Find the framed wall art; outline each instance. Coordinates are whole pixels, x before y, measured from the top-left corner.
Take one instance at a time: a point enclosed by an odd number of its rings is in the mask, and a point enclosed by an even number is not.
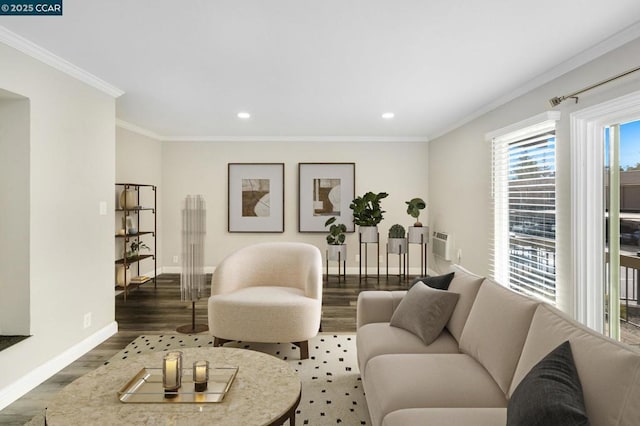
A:
[[[353,216],[349,206],[355,195],[355,163],[299,163],[298,178],[299,199],[298,216],[299,232],[327,232],[325,222],[332,217],[336,217],[336,222],[344,224],[347,228],[347,232],[354,232]]]
[[[228,163],[228,232],[284,232],[284,163]]]

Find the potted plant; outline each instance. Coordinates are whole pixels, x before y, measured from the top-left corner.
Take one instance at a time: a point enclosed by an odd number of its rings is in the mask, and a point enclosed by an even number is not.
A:
[[[327,259],[334,261],[345,261],[347,254],[346,248],[348,247],[344,244],[346,238],[345,233],[347,230],[345,225],[340,223],[336,224],[336,217],[332,217],[325,222],[325,227],[330,225],[329,232],[326,238],[328,244]]]
[[[402,225],[398,224],[393,224],[389,230],[388,235],[388,252],[390,253],[401,254],[406,252],[406,247],[407,241],[405,237],[405,229]]]
[[[127,253],[127,258],[130,258],[139,256],[139,252],[143,249],[150,250],[150,249],[144,242],[136,240],[135,240],[130,243],[130,249]]]
[[[353,212],[354,223],[359,226],[359,232],[361,236],[360,242],[371,243],[378,242],[378,237],[377,226],[383,219],[383,213],[386,213],[381,208],[381,200],[389,196],[384,191],[376,194],[372,192],[366,192],[363,196],[359,196],[353,199],[349,207]]]
[[[407,213],[412,217],[416,219],[416,221],[413,225],[409,227],[408,238],[409,243],[413,243],[426,244],[428,241],[428,227],[423,227],[422,223],[419,221],[420,211],[426,207],[426,202],[422,199],[417,197],[405,202],[407,205]]]
[[[419,220],[420,211],[426,207],[426,204],[423,199],[419,198],[414,198],[409,201],[406,201],[407,206],[407,213],[412,217],[416,219],[416,221],[413,226],[418,227],[422,227],[422,223]]]

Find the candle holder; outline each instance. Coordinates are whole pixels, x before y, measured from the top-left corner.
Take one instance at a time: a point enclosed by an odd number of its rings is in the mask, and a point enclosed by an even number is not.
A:
[[[181,386],[182,364],[182,352],[178,351],[173,351],[166,354],[163,359],[163,367],[162,372],[163,382],[163,386],[165,394],[165,398],[175,398],[178,394],[178,390]]]
[[[196,392],[203,392],[207,390],[208,381],[209,377],[209,362],[203,360],[201,361],[195,361],[193,364],[193,376],[194,388]]]

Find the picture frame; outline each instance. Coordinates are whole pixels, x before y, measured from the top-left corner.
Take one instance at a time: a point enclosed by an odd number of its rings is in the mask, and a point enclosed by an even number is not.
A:
[[[355,197],[355,163],[298,163],[298,232],[328,232],[325,223],[330,217],[336,217],[336,223],[341,223],[345,225],[349,233],[354,232],[353,214],[349,206]]]
[[[263,233],[284,233],[284,163],[228,163],[228,232]]]

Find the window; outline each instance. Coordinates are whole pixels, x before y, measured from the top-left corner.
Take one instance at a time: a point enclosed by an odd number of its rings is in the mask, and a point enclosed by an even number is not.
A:
[[[597,331],[604,332],[604,320],[605,288],[604,283],[606,258],[604,249],[606,229],[603,214],[606,205],[603,188],[605,184],[605,175],[603,171],[605,163],[604,138],[606,128],[615,124],[638,120],[640,116],[640,90],[620,97],[573,112],[570,117],[571,138],[571,185],[572,197],[571,228],[573,252],[571,257],[573,281],[575,288],[575,319]]]
[[[493,231],[492,272],[494,280],[517,291],[556,304],[556,198],[555,159],[556,153],[555,120],[549,119],[531,125],[532,120],[540,120],[539,116],[527,122],[513,126],[498,136],[492,137],[493,207],[494,227]]]

